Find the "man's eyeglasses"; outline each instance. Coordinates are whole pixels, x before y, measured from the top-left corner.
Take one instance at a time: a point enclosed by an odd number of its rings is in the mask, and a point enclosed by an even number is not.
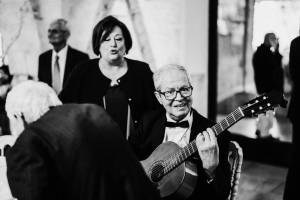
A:
[[[178,90],[171,90],[163,92],[161,91],[156,91],[160,94],[164,95],[165,99],[170,100],[174,100],[179,92],[181,96],[185,98],[190,97],[192,94],[193,87],[191,86],[189,87],[183,87]]]

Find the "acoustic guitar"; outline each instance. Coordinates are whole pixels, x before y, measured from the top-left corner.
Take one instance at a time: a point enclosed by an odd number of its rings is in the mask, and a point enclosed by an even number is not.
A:
[[[192,194],[197,182],[197,176],[193,172],[197,171],[195,166],[185,160],[197,152],[196,140],[193,141],[181,149],[175,142],[169,142],[163,143],[157,147],[151,155],[146,160],[140,161],[148,177],[156,186],[160,193],[160,197],[166,197],[172,195],[172,197],[180,199],[186,199]],[[212,129],[217,136],[224,131],[240,120],[245,117],[253,117],[279,106],[286,107],[287,102],[281,93],[274,91],[262,95],[237,108],[223,119],[212,127]]]

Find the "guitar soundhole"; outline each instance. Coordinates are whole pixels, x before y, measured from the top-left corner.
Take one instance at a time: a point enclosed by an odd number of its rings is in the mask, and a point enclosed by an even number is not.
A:
[[[164,174],[164,167],[162,163],[156,163],[152,168],[152,170],[150,176],[150,177],[153,182],[159,182],[162,178]]]

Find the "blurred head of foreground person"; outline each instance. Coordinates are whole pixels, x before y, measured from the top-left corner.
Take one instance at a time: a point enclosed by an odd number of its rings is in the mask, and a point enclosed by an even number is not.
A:
[[[128,143],[122,135],[119,127],[104,110],[102,107],[91,104],[65,104],[63,105],[54,107],[36,121],[28,125],[19,137],[13,147],[8,150],[7,157],[7,173],[9,185],[13,196],[19,200],[124,200],[149,200],[158,199],[158,194],[150,181],[146,176],[142,168],[135,155],[132,151]]]
[[[45,83],[31,80],[27,80],[20,83],[13,87],[11,91],[8,93],[6,101],[5,109],[10,122],[11,134],[18,136],[24,129],[26,125],[35,121],[48,111],[50,107],[56,106],[62,104],[58,98],[54,90],[49,86]]]

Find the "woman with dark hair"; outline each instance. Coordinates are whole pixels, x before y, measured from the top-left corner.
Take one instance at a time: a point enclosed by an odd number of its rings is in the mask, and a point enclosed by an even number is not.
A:
[[[93,51],[100,58],[92,59],[79,65],[75,68],[65,86],[59,96],[63,103],[94,103],[103,106],[105,109],[119,125],[125,137],[128,138],[131,130],[137,126],[139,120],[144,112],[158,107],[159,105],[154,96],[154,86],[152,78],[152,72],[147,63],[127,58],[125,56],[132,47],[132,39],[129,31],[125,24],[112,16],[108,16],[103,19],[94,27],[92,39]]]

